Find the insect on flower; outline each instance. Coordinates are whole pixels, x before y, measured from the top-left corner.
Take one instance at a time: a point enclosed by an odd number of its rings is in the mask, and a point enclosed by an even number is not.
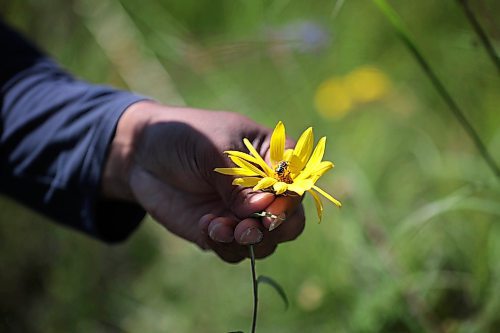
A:
[[[277,165],[275,169],[276,177],[281,181],[287,183],[292,183],[293,181],[290,176],[290,172],[288,168],[290,162],[286,161],[280,161]]]
[[[290,194],[294,193],[301,196],[307,191],[313,197],[320,222],[322,217],[323,207],[319,193],[340,208],[342,203],[314,184],[326,172],[335,166],[329,161],[322,161],[325,149],[326,137],[321,137],[313,151],[313,132],[311,127],[304,131],[293,149],[285,149],[285,128],[281,120],[276,126],[271,137],[270,148],[270,155],[271,165],[267,164],[246,137],[243,141],[250,154],[238,151],[224,151],[237,167],[227,168],[216,168],[215,172],[238,177],[233,180],[233,184],[245,187],[252,187],[254,191],[263,190],[271,191],[278,195]]]

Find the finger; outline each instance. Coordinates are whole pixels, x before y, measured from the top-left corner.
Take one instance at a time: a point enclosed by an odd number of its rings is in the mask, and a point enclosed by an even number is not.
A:
[[[245,246],[238,244],[235,242],[227,244],[223,243],[219,243],[207,238],[207,243],[210,249],[211,249],[222,259],[227,262],[232,263],[237,263],[241,261],[246,258],[250,258],[249,246]],[[261,243],[254,245],[254,253],[256,259],[261,259],[266,257],[274,253],[278,245],[272,240],[262,241]]]
[[[233,218],[227,217],[216,217],[210,221],[207,229],[209,238],[216,242],[223,243],[229,243],[233,242],[234,238],[234,230],[238,222]]]
[[[269,256],[274,253],[277,247],[277,244],[272,240],[268,238],[264,240],[260,243],[254,246],[254,250],[255,258],[258,259],[262,259]]]
[[[234,237],[237,243],[244,245],[251,245],[256,244],[262,241],[263,237],[263,228],[261,223],[257,219],[251,218],[247,218],[238,223],[238,224],[234,230]]]
[[[277,247],[277,241],[276,237],[272,236],[271,233],[265,230],[261,222],[254,218],[247,218],[238,223],[234,231],[235,240],[238,244],[245,245],[254,245],[255,258],[264,258],[274,253]],[[246,256],[250,257],[249,251],[247,250]]]
[[[206,214],[200,219],[199,224],[200,230],[200,235],[198,241],[198,245],[205,250],[211,250],[217,254],[221,259],[229,263],[237,263],[243,260],[246,256],[236,243],[234,241],[230,243],[223,243],[213,240],[209,235],[209,227],[211,222],[219,217],[214,214]]]
[[[247,257],[248,248],[240,245],[235,242],[229,243],[224,243],[216,242],[211,239],[207,237],[206,241],[209,248],[211,249],[223,260],[230,263],[237,263],[241,261]]]
[[[287,217],[285,221],[276,229],[264,233],[264,239],[271,239],[277,243],[287,242],[295,239],[302,233],[305,227],[305,215],[303,206],[299,204],[299,206],[291,216]]]
[[[253,213],[258,212],[263,210],[272,203],[275,198],[274,194],[267,192],[254,192],[248,188],[234,187],[233,185],[232,197],[229,204],[229,209],[237,216],[243,219],[249,216]]]
[[[305,216],[303,207],[301,204],[290,217],[277,229],[272,231],[264,230],[263,233],[264,235],[262,241],[254,246],[255,257],[260,259],[268,256],[274,253],[279,243],[294,240],[302,233],[305,227]]]
[[[275,199],[269,206],[264,209],[267,212],[272,214],[276,216],[283,216],[284,220],[283,219],[279,219],[267,217],[262,217],[262,222],[265,227],[268,231],[273,223],[275,223],[271,229],[276,228],[285,221],[288,217],[292,216],[295,211],[300,205],[302,198],[301,196],[280,196]]]
[[[262,224],[256,219],[251,218],[245,219],[238,223],[234,231],[235,242],[226,243],[212,239],[220,236],[210,237],[209,234],[214,225],[220,224],[232,226],[234,221],[231,218],[219,217],[213,214],[206,214],[200,219],[199,224],[201,231],[200,239],[201,247],[205,249],[212,249],[222,260],[232,263],[236,263],[250,256],[248,245],[255,244],[254,247],[255,258],[259,259],[264,258],[272,254],[277,247],[275,237],[270,237],[263,241],[263,232],[268,232],[263,230]]]
[[[196,238],[196,242],[201,248],[206,250],[210,248],[207,243],[208,233],[208,227],[211,221],[217,217],[215,214],[206,214],[201,217],[198,223],[198,225],[200,232],[197,239]]]

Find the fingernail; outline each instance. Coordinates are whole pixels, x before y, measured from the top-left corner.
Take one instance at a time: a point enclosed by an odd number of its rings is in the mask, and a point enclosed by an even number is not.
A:
[[[213,227],[209,228],[209,237],[213,240],[217,242],[225,243],[229,243],[233,241],[234,237],[232,233],[229,229],[225,228],[220,228],[223,226],[220,224],[215,224]]]
[[[273,221],[270,225],[268,230],[271,231],[275,229],[282,224],[285,220],[285,214],[283,213],[273,219]]]
[[[213,214],[207,214],[203,216],[202,216],[199,221],[198,224],[202,232],[206,234],[210,223],[216,216]]]
[[[258,202],[265,198],[271,196],[269,195],[273,195],[270,193],[257,193],[249,197],[248,202],[251,204],[257,203]]]
[[[239,239],[239,243],[242,244],[246,245],[255,244],[261,242],[263,237],[263,234],[259,229],[255,228],[249,228],[241,235]]]

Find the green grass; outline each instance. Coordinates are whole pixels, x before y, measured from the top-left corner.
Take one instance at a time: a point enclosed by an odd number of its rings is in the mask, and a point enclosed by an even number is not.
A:
[[[403,44],[395,36],[390,25],[370,1],[346,1],[333,18],[333,1],[151,1],[142,3],[131,1],[5,1],[0,6],[0,12],[74,73],[93,82],[103,82],[151,95],[163,102],[241,112],[270,127],[283,119],[291,136],[297,137],[307,126],[313,126],[317,137],[328,136],[326,157],[337,165],[319,184],[342,200],[343,208],[326,207],[323,223],[316,225],[312,198],[304,198],[309,220],[304,234],[296,241],[283,244],[272,257],[257,263],[257,271],[280,282],[289,296],[291,306],[285,313],[281,299],[267,285],[260,288],[258,332],[494,332],[500,324],[500,185]],[[0,332],[227,332],[233,330],[249,331],[252,309],[252,294],[249,262],[231,266],[174,237],[148,219],[128,242],[113,248],[53,224],[2,197],[0,205]],[[500,78],[457,2],[418,2],[392,1],[403,21],[450,94],[454,97],[498,163],[500,159]],[[360,105],[340,119],[323,119],[314,108],[314,94],[320,83],[332,76],[344,75],[366,64],[381,69],[392,81],[391,93],[377,102]],[[330,43],[316,52],[300,52],[289,42],[277,42],[269,36],[300,20],[320,23],[331,36]],[[497,49],[500,42],[493,13],[500,11],[498,2],[484,0],[472,7]],[[118,53],[119,45],[100,41],[105,30],[126,41],[127,51]],[[121,56],[128,61],[126,66],[117,61]]]

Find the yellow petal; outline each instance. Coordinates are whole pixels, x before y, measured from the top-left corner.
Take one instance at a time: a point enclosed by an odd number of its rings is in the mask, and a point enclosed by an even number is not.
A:
[[[238,157],[234,156],[229,156],[232,161],[238,166],[242,168],[250,170],[257,174],[263,176],[261,177],[266,177],[266,175],[262,170],[258,169],[255,165],[248,162]]]
[[[272,165],[274,165],[283,160],[284,154],[286,134],[285,133],[285,128],[282,122],[279,121],[274,130],[271,137],[270,146],[270,154]]]
[[[297,156],[301,163],[297,166],[299,170],[303,169],[310,156],[313,149],[313,145],[314,139],[312,127],[310,127],[304,131],[300,137],[294,149],[293,155]]]
[[[306,191],[310,189],[314,186],[314,181],[310,179],[305,179],[307,180],[302,180],[295,182],[294,183],[301,187],[304,191]]]
[[[295,149],[286,149],[283,156],[283,160],[286,161],[290,161],[292,157],[294,150]]]
[[[311,177],[315,183],[324,173],[325,173],[329,170],[334,166],[332,162],[328,161],[322,161],[313,168],[307,168],[298,175],[295,179],[297,181],[309,178]]]
[[[314,200],[315,205],[316,207],[319,220],[318,223],[321,223],[323,211],[323,206],[320,198],[319,195],[312,190],[307,191],[310,193]]]
[[[332,162],[328,161],[323,161],[318,164],[317,164],[315,168],[311,170],[311,174],[318,177],[318,178],[323,175],[323,174],[335,166],[334,165]]]
[[[326,143],[326,137],[322,137],[318,142],[306,166],[306,168],[315,168],[317,164],[319,164],[321,161],[323,157],[325,149]]]
[[[301,186],[294,184],[288,184],[288,191],[294,192],[295,193],[300,196],[302,196],[303,195],[305,191]]]
[[[312,180],[303,180],[299,181],[295,181],[291,184],[288,185],[288,190],[296,193],[301,196],[303,195],[305,191],[310,190],[314,183]]]
[[[300,159],[295,155],[291,155],[289,159],[286,160],[289,162],[289,169],[292,174],[297,174],[302,170],[303,166],[303,165]]]
[[[253,191],[257,191],[259,190],[268,188],[274,185],[277,181],[277,180],[271,177],[266,177],[262,179],[253,187]]]
[[[259,165],[258,161],[252,156],[246,153],[238,151],[225,151],[224,153],[228,154],[230,156],[235,156],[245,160],[252,163]]]
[[[264,170],[267,175],[271,176],[275,173],[274,172],[267,164],[253,146],[247,138],[244,138],[243,141],[245,145],[247,148],[255,158],[259,166],[261,166],[262,170]]]
[[[238,185],[244,187],[253,187],[263,178],[257,177],[244,177],[242,178],[237,178],[233,180],[232,185]]]
[[[287,190],[288,186],[288,184],[283,182],[276,182],[273,186],[273,188],[276,194],[278,195],[283,193]]]
[[[238,168],[216,168],[213,170],[224,175],[243,176],[258,176],[258,174],[248,169]]]
[[[326,192],[320,188],[316,186],[311,187],[329,200],[339,207],[343,206],[342,205],[341,202],[334,198]]]

